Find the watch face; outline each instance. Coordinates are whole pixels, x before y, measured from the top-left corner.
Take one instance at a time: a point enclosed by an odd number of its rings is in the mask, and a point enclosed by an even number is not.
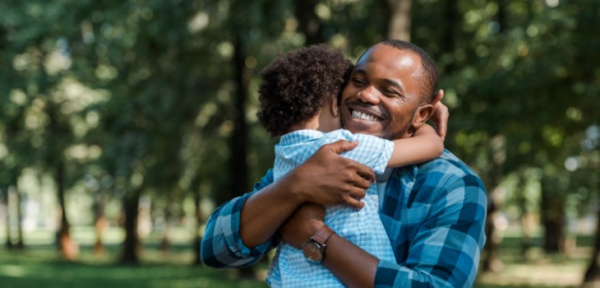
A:
[[[310,261],[314,263],[321,263],[323,257],[323,253],[322,252],[319,248],[318,244],[310,241],[306,242],[303,246],[303,253],[306,258]]]

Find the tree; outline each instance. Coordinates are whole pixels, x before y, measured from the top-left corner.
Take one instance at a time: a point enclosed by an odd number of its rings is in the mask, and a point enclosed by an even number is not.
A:
[[[386,0],[390,13],[388,33],[387,38],[390,39],[395,39],[407,41],[410,41],[411,29],[411,0]]]
[[[583,282],[586,283],[595,283],[600,281],[600,221],[597,221],[597,224],[593,251],[591,255],[590,262],[585,272]],[[600,219],[600,209],[598,209],[597,219]],[[600,191],[600,185],[598,186],[597,191]]]
[[[103,242],[103,236],[105,231],[107,227],[107,221],[104,214],[105,200],[105,196],[98,191],[95,191],[93,207],[94,219],[94,228],[96,236],[93,248],[94,254],[99,255],[104,254],[105,248]]]
[[[305,37],[305,46],[308,46],[323,43],[326,39],[325,40],[323,25],[320,20],[315,11],[317,5],[316,0],[294,0],[294,7],[295,17],[298,22],[298,27],[299,29]]]
[[[6,234],[5,247],[8,249],[12,249],[13,247],[11,236],[10,217],[10,204],[8,194],[8,189],[5,188],[5,189],[0,190],[4,193],[2,193],[2,206],[4,207],[5,213],[5,224]]]
[[[60,123],[57,108],[53,103],[49,103],[47,113],[49,116],[49,147],[51,152],[48,155],[48,163],[54,168],[55,178],[58,200],[60,211],[60,225],[57,234],[57,241],[58,247],[61,252],[63,257],[69,260],[77,260],[79,252],[78,246],[72,239],[70,233],[70,224],[68,220],[67,211],[65,201],[65,195],[67,183],[66,174],[65,160],[63,155],[67,145],[65,141],[69,136],[69,130],[65,127],[64,123]]]

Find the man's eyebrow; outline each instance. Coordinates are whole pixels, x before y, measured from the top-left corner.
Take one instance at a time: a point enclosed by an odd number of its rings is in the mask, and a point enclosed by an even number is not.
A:
[[[361,74],[365,74],[366,76],[366,71],[360,68],[359,68],[355,70],[354,73],[355,74],[359,73]]]

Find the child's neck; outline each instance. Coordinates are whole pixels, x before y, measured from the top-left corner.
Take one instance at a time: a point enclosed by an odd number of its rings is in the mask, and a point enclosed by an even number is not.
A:
[[[327,133],[336,130],[341,129],[341,122],[339,118],[334,116],[327,112],[321,111],[320,113],[307,121],[303,123],[292,126],[289,132],[300,130],[316,130]]]

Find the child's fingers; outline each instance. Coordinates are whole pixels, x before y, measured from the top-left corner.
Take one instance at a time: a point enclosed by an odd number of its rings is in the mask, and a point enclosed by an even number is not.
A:
[[[345,205],[356,209],[360,209],[364,207],[364,203],[359,200],[352,198],[354,197],[347,196],[345,199]]]
[[[342,153],[343,152],[351,150],[357,147],[358,143],[357,141],[352,142],[345,140],[340,140],[333,143],[324,145],[332,151],[338,154]]]
[[[361,200],[359,199],[363,199],[366,195],[366,190],[361,188],[353,187],[350,191],[349,195],[350,195],[351,198]]]

